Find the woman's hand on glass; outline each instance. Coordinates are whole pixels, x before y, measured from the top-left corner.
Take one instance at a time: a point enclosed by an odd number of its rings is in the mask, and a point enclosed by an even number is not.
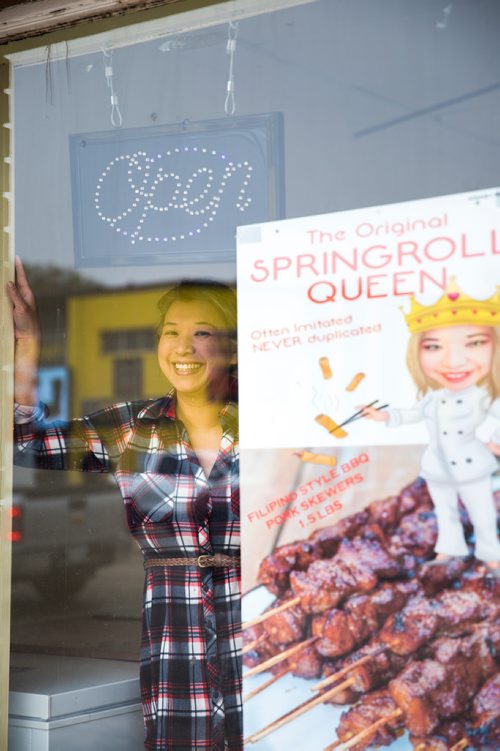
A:
[[[28,282],[23,265],[20,259],[16,257],[16,282],[7,284],[7,293],[12,303],[14,332],[16,342],[14,368],[14,397],[16,402],[23,405],[36,405],[38,401],[37,387],[38,383],[38,372],[41,344],[41,333],[35,297]]]
[[[7,284],[7,293],[12,303],[13,309],[14,334],[17,342],[28,339],[38,341],[40,340],[40,326],[35,297],[27,279],[23,265],[20,259],[16,257],[16,282]]]

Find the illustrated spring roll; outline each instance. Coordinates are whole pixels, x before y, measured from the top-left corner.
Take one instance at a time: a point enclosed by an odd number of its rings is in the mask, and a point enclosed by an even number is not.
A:
[[[365,377],[365,373],[361,372],[358,372],[354,377],[349,384],[346,389],[346,391],[350,392],[354,391]]]
[[[315,421],[323,427],[332,435],[338,438],[345,438],[348,434],[343,428],[339,427],[339,425],[328,416],[324,414],[320,414],[316,416]]]
[[[323,376],[325,380],[331,379],[333,374],[331,369],[328,357],[319,357],[319,363]]]
[[[296,452],[296,456],[300,458],[303,462],[316,464],[333,467],[337,465],[337,458],[333,455],[321,454],[305,451],[300,452]]]

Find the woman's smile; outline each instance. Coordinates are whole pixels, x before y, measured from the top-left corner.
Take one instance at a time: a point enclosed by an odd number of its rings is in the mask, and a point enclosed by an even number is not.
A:
[[[199,371],[203,367],[201,363],[191,362],[174,362],[173,366],[179,375],[191,375]]]

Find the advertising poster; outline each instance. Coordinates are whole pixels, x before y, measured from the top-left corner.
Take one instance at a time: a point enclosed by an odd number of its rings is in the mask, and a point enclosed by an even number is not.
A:
[[[500,676],[495,658],[500,648],[499,545],[496,506],[500,506],[497,472],[500,440],[500,189],[481,191],[242,227],[238,230],[238,269],[244,652],[245,748],[267,751],[304,747],[311,751],[388,747],[391,751],[499,748]]]

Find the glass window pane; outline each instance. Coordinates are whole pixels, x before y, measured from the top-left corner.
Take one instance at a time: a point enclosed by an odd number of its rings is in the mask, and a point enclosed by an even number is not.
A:
[[[328,0],[221,3],[183,15],[13,55],[12,102],[15,190],[15,246],[37,298],[43,334],[38,393],[58,425],[121,402],[159,400],[200,367],[200,361],[182,354],[158,363],[157,334],[162,315],[157,304],[169,285],[182,278],[235,283],[236,229],[244,224],[257,243],[256,225],[274,219],[291,219],[496,186],[500,163],[498,133],[500,85],[497,80],[499,4],[494,0],[442,3],[429,0]],[[68,691],[73,677],[105,687],[82,712],[136,703],[127,722],[110,721],[106,731],[121,748],[140,748],[142,736],[138,675],[144,579],[141,550],[134,540],[136,515],[144,514],[135,498],[140,475],[174,476],[181,449],[157,473],[134,465],[134,451],[118,470],[133,475],[131,495],[121,474],[122,497],[110,472],[92,472],[54,471],[35,466],[29,450],[16,459],[13,514],[12,685],[21,692]],[[77,449],[64,455],[82,469],[97,469],[90,459],[73,458]],[[118,441],[128,434],[122,423],[103,427]],[[203,470],[214,457],[204,444],[197,455]],[[164,517],[171,514],[169,488],[160,496]],[[292,525],[283,525],[280,543],[294,540]],[[68,728],[61,742],[72,749],[75,740]],[[275,479],[278,490],[290,467],[278,464],[283,473]],[[233,368],[232,339],[223,355]],[[372,242],[384,243],[384,226],[380,226]],[[121,684],[119,702],[109,686]],[[190,640],[191,659],[201,658]],[[58,718],[70,713],[64,704]],[[230,513],[237,516],[234,496]]]

